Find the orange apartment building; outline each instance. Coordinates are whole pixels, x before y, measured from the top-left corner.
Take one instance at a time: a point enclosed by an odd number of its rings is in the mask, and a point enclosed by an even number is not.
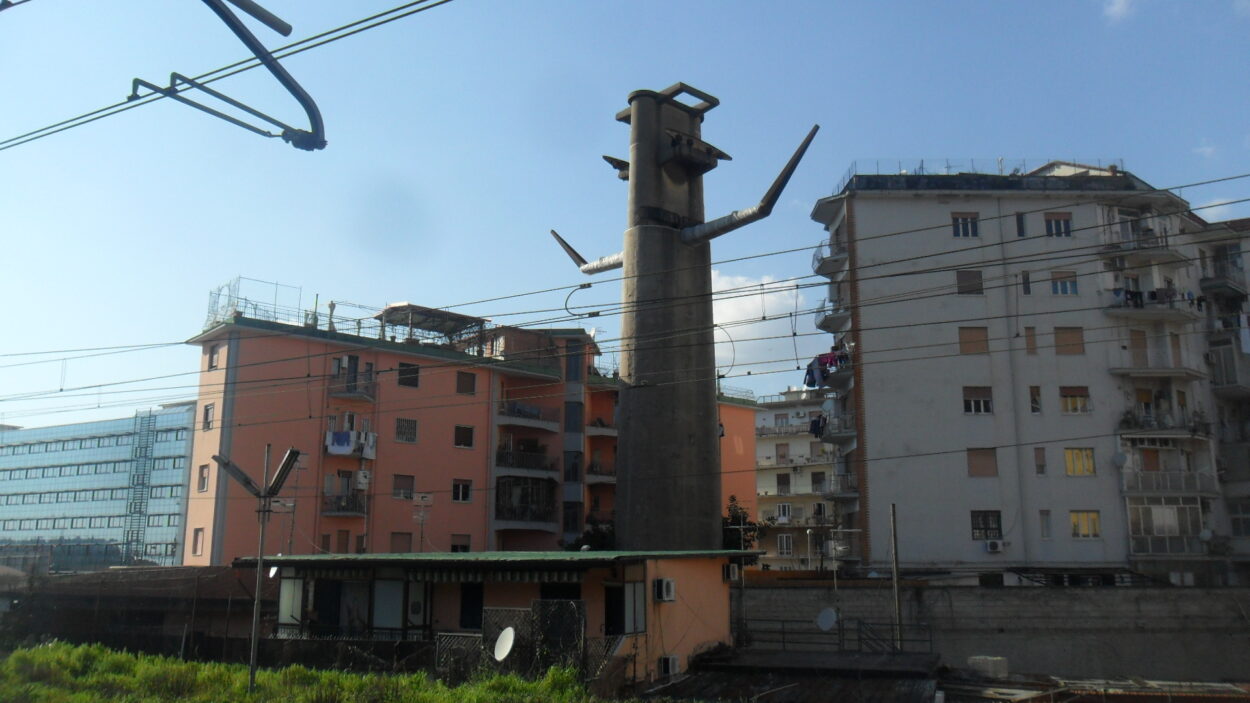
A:
[[[599,349],[583,329],[526,329],[492,325],[488,320],[404,303],[359,320],[308,314],[286,321],[263,303],[234,299],[211,315],[204,331],[189,341],[202,349],[186,530],[186,565],[228,564],[235,558],[257,553],[256,500],[219,469],[212,456],[228,458],[261,483],[266,445],[275,468],[288,446],[303,452],[298,467],[283,487],[267,528],[266,554],[370,553],[552,550],[578,539],[586,528],[613,522],[616,445],[615,406],[619,381],[594,367]],[[750,400],[721,397],[723,495],[753,496],[754,405]]]

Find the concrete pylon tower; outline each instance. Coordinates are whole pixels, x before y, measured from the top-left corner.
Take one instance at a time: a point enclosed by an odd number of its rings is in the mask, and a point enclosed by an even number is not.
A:
[[[553,231],[553,235],[584,273],[592,274],[617,268],[624,268],[621,370],[625,387],[620,391],[617,467],[616,526],[617,548],[650,550],[717,549],[722,547],[718,408],[712,313],[710,239],[768,216],[818,128],[814,126],[759,204],[705,223],[702,176],[730,156],[700,138],[704,115],[719,104],[717,98],[679,82],[661,92],[642,90],[629,94],[629,107],[615,116],[631,128],[629,162],[604,156],[629,184],[628,224],[622,252],[589,263]],[[700,101],[692,105],[677,99],[684,94]]]

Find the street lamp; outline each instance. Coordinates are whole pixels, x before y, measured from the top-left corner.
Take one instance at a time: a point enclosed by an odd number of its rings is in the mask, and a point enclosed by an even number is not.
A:
[[[245,471],[228,459],[215,455],[211,457],[226,473],[246,490],[258,499],[258,507],[259,539],[257,557],[252,624],[250,636],[249,675],[249,692],[254,692],[257,664],[260,612],[260,593],[262,585],[265,530],[273,499],[278,493],[297,463],[302,452],[294,448],[288,449],[272,479],[269,478],[269,464],[271,445],[266,444],[265,450],[262,481],[264,488],[259,487]]]

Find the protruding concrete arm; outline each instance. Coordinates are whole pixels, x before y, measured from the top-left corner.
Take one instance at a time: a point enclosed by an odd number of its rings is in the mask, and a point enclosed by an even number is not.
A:
[[[590,275],[623,267],[623,253],[621,252],[603,257],[589,263],[554,230],[549,231],[564,250],[583,273]]]
[[[702,243],[769,216],[818,130],[820,125],[814,125],[774,182],[757,205],[741,210],[736,210],[726,216],[704,223],[683,228],[681,236],[683,242],[690,245]]]

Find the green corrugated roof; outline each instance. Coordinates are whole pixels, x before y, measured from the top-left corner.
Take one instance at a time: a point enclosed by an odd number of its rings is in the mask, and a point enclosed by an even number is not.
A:
[[[550,567],[561,566],[586,566],[623,561],[637,561],[653,559],[710,558],[744,557],[761,555],[762,551],[711,550],[638,551],[611,550],[607,551],[527,551],[386,553],[364,554],[330,554],[265,556],[266,564],[361,565],[373,564],[400,565],[404,564],[425,565],[442,564],[464,566],[516,566],[526,564]],[[255,562],[254,556],[235,559],[235,565],[252,566]]]

